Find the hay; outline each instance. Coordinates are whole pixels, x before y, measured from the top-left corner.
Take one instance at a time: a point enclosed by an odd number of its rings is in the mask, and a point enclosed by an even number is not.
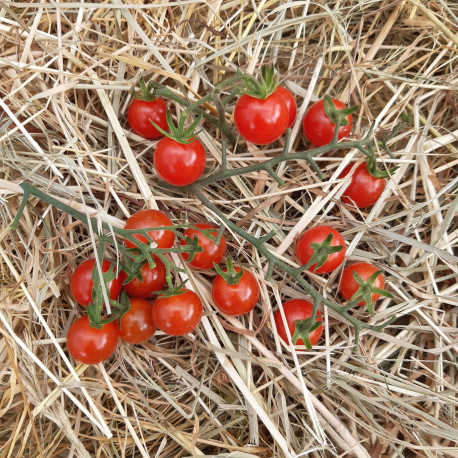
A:
[[[0,196],[0,457],[29,456],[290,456],[306,452],[314,457],[355,456],[449,457],[458,455],[456,424],[457,282],[458,135],[457,90],[458,7],[447,1],[372,1],[179,1],[126,4],[117,0],[102,3],[2,2],[0,16],[1,51]],[[187,276],[206,304],[206,315],[194,335],[178,339],[158,333],[148,344],[137,346],[120,345],[110,362],[92,367],[74,364],[66,355],[64,335],[80,310],[69,292],[69,276],[79,259],[93,257],[96,240],[84,225],[32,197],[15,233],[8,228],[19,207],[22,179],[113,227],[121,227],[128,215],[144,207],[163,209],[177,222],[219,219],[191,196],[161,189],[151,162],[155,142],[145,141],[129,131],[125,120],[131,89],[141,75],[167,85],[175,93],[197,101],[216,83],[234,74],[236,68],[256,74],[264,62],[278,65],[283,83],[296,95],[300,115],[291,132],[295,151],[306,149],[301,136],[301,117],[311,103],[327,92],[348,103],[360,105],[352,135],[360,138],[373,122],[381,133],[388,134],[406,110],[413,114],[413,123],[390,142],[395,160],[379,153],[378,160],[387,167],[399,165],[376,206],[359,212],[338,201],[346,180],[337,179],[344,166],[362,158],[356,150],[316,158],[326,177],[322,182],[306,162],[283,164],[277,171],[288,183],[282,189],[265,173],[236,177],[208,188],[208,195],[224,214],[257,238],[273,230],[277,231],[269,246],[281,259],[294,263],[294,239],[305,227],[320,222],[334,225],[347,240],[348,262],[366,259],[384,271],[393,298],[377,302],[376,319],[399,316],[382,334],[364,330],[359,338],[359,354],[351,353],[353,330],[337,313],[325,309],[325,337],[312,352],[283,348],[264,320],[282,299],[305,296],[283,272],[275,271],[273,284],[264,280],[265,264],[257,251],[235,234],[228,234],[230,256],[252,268],[261,283],[262,301],[253,314],[241,319],[221,317],[212,306],[209,288],[212,274],[188,272]],[[259,149],[242,143],[242,154],[228,154],[228,166],[251,165],[279,153],[281,144]],[[221,162],[221,136],[208,124],[200,136],[207,150],[208,170],[215,170]],[[337,288],[340,273],[308,277],[323,294],[340,304]],[[171,102],[172,113],[179,113],[180,107]],[[360,309],[361,319],[373,320]]]

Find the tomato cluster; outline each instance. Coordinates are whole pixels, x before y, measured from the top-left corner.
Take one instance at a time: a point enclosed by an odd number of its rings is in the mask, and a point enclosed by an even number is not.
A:
[[[130,259],[117,273],[114,263],[104,260],[98,263],[93,259],[82,262],[74,272],[71,281],[71,291],[76,301],[87,308],[88,314],[75,321],[70,327],[67,338],[68,349],[75,359],[91,365],[104,360],[114,352],[119,338],[134,345],[149,340],[158,328],[167,335],[182,336],[197,328],[203,313],[202,301],[197,294],[181,285],[174,287],[171,282],[171,267],[170,252],[180,253],[190,267],[201,270],[216,269],[217,274],[212,283],[212,301],[223,314],[238,316],[250,312],[258,302],[260,293],[258,282],[251,271],[233,265],[228,257],[226,270],[218,268],[226,253],[226,241],[217,228],[208,223],[197,223],[180,233],[167,215],[157,210],[141,210],[132,215],[125,223],[124,255]],[[140,80],[141,94],[136,94],[126,117],[133,132],[146,139],[157,140],[153,161],[156,172],[163,181],[174,186],[193,185],[201,176],[206,166],[206,153],[195,132],[200,117],[185,129],[187,112],[174,124],[166,102]],[[264,68],[259,82],[245,75],[242,93],[234,107],[234,122],[238,132],[246,141],[258,145],[265,145],[277,140],[294,124],[297,114],[297,105],[293,93],[278,85],[278,77],[272,68]],[[355,108],[346,108],[342,102],[326,96],[310,107],[301,123],[305,137],[312,145],[325,151],[350,134],[353,124],[352,113]],[[342,234],[329,226],[315,226],[302,233],[296,242],[296,254],[302,270],[318,275],[327,274],[337,269],[345,259],[346,247]],[[275,327],[283,342],[310,347],[319,341],[323,328],[321,316],[312,303],[294,298],[284,303],[274,314]],[[386,295],[382,273],[368,263],[356,263],[344,269],[340,283],[340,293],[352,305],[365,305],[373,314],[373,303],[382,295]],[[377,201],[385,186],[382,172],[376,172],[374,157],[354,169],[351,164],[343,170],[340,179],[352,173],[351,179],[342,196],[342,202],[361,208],[369,207]],[[102,317],[105,299],[116,309],[111,316]],[[99,266],[103,276],[98,278]]]

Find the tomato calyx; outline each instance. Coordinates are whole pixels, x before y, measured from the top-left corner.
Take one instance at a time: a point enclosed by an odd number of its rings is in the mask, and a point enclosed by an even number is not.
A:
[[[362,299],[365,303],[369,312],[373,317],[374,311],[372,299],[372,294],[374,293],[389,298],[393,298],[392,294],[385,290],[374,286],[374,283],[377,278],[382,272],[380,269],[371,275],[365,282],[356,271],[353,271],[353,276],[359,287],[357,291],[353,295],[350,299],[349,303],[346,308],[350,308]]]
[[[218,264],[214,262],[213,265],[215,269],[219,276],[221,276],[228,285],[237,285],[242,277],[244,272],[244,268],[240,267],[240,271],[237,272],[234,268],[230,257],[228,257],[226,261],[226,271],[224,271],[220,268]]]
[[[368,157],[366,164],[367,172],[372,176],[375,178],[380,179],[384,179],[390,177],[398,168],[399,170],[399,165],[391,168],[387,170],[381,170],[377,169],[377,165],[375,157],[375,155],[372,155]]]
[[[139,93],[134,90],[132,92],[134,97],[139,100],[147,102],[153,101],[157,99],[157,97],[154,93],[154,89],[153,82],[150,82],[147,86],[143,78],[142,76],[139,81],[140,90],[141,92]]]
[[[315,271],[323,266],[326,261],[331,254],[339,252],[344,248],[343,245],[331,246],[333,238],[333,234],[330,232],[322,243],[312,242],[310,245],[313,250],[313,254],[309,260],[305,265],[301,267],[301,270],[306,270],[310,267],[316,264],[312,270]]]
[[[158,299],[163,298],[169,298],[169,297],[181,295],[187,292],[188,290],[184,287],[188,280],[189,279],[187,279],[175,287],[170,287],[170,285],[168,291],[164,291],[156,292],[157,296],[158,294]]]
[[[310,317],[304,320],[296,320],[294,326],[295,324],[295,330],[293,335],[291,339],[294,345],[300,338],[304,343],[305,347],[310,350],[312,349],[312,345],[310,341],[310,334],[317,329],[322,325],[322,320],[316,321],[316,319],[311,319],[314,317]]]
[[[323,107],[325,114],[329,119],[336,127],[337,129],[342,126],[347,126],[349,123],[346,117],[351,114],[357,110],[358,106],[351,107],[342,109],[337,109],[333,102],[331,97],[328,95],[324,95]]]
[[[242,92],[252,97],[263,100],[270,96],[277,88],[279,83],[279,75],[276,68],[272,65],[262,67],[260,81],[257,81],[253,76],[249,75],[244,75],[242,78],[243,84],[244,86]]]
[[[202,131],[194,132],[202,119],[202,115],[198,116],[191,124],[191,125],[186,128],[184,126],[188,114],[185,110],[180,117],[178,124],[176,127],[173,121],[169,110],[167,110],[166,115],[167,124],[169,128],[169,133],[164,130],[150,119],[150,121],[156,129],[160,132],[165,136],[179,143],[186,145],[191,143],[196,140],[197,135]]]

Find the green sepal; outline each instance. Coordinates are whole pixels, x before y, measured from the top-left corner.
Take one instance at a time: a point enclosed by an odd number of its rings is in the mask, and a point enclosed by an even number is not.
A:
[[[132,93],[135,98],[142,101],[148,102],[156,100],[157,98],[154,93],[154,86],[152,82],[150,82],[147,86],[143,78],[142,76],[139,81],[140,91],[142,92],[138,93],[133,89]]]
[[[242,92],[252,97],[263,100],[270,96],[274,92],[278,86],[279,80],[279,75],[276,68],[272,65],[262,67],[260,81],[257,81],[253,76],[249,75],[243,75],[243,87]]]
[[[311,247],[314,252],[309,261],[300,270],[305,270],[312,266],[316,264],[313,270],[314,271],[322,267],[327,260],[330,254],[340,252],[344,248],[343,245],[331,246],[333,238],[333,234],[331,232],[325,239],[322,243],[311,243]]]
[[[165,298],[183,294],[187,291],[185,291],[183,289],[188,280],[189,279],[185,279],[182,283],[175,287],[170,288],[166,291],[162,291],[154,292],[154,294],[158,294],[158,298]]]
[[[199,115],[191,124],[188,128],[184,128],[184,124],[187,117],[187,113],[183,112],[181,116],[179,121],[178,126],[175,126],[169,110],[166,110],[166,118],[169,129],[169,132],[167,132],[150,119],[149,120],[154,127],[165,136],[179,143],[187,145],[191,143],[195,140],[197,136],[202,130],[196,132],[195,130],[201,121],[203,114]]]
[[[225,273],[219,266],[219,265],[214,262],[213,261],[213,265],[218,275],[222,277],[225,282],[229,285],[237,285],[242,277],[245,270],[241,267],[239,272],[236,271],[233,266],[232,261],[229,256],[226,260],[226,264],[227,268]]]
[[[368,173],[375,178],[382,179],[383,179],[390,177],[398,168],[399,170],[399,165],[391,168],[387,170],[381,170],[377,169],[377,165],[376,161],[375,156],[369,156],[366,163],[366,168]]]
[[[313,322],[311,317],[304,320],[296,320],[294,324],[295,326],[295,330],[291,340],[294,345],[300,338],[304,343],[307,349],[311,350],[312,346],[310,340],[310,334],[317,329],[322,325],[322,320],[317,321]]]
[[[348,121],[347,121],[346,117],[354,112],[358,109],[358,106],[351,107],[342,109],[337,109],[333,102],[331,97],[328,95],[324,95],[323,106],[325,114],[331,122],[335,125],[339,122],[339,126],[344,126],[348,125]],[[340,118],[340,122],[338,121]]]

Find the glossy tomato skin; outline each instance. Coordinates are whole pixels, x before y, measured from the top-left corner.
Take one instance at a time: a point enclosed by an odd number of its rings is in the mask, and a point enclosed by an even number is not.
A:
[[[349,204],[358,208],[366,208],[375,204],[385,188],[385,180],[381,178],[376,178],[369,174],[366,162],[362,162],[355,170],[351,178],[351,182],[345,190],[344,194],[341,198],[342,202]],[[342,172],[339,178],[342,178],[348,175],[353,166],[351,163]]]
[[[255,277],[252,273],[245,269],[237,285],[231,285],[226,282],[223,277],[217,275],[212,285],[212,296],[216,306],[224,313],[229,315],[236,316],[245,314],[251,311],[255,306],[259,298],[259,287]],[[236,272],[240,272],[241,267],[234,267]],[[223,272],[227,272],[226,268]]]
[[[193,259],[188,264],[197,269],[211,269],[213,266],[213,262],[219,264],[225,255],[226,249],[226,241],[223,235],[218,246],[210,239],[203,235],[201,231],[189,227],[183,234],[193,239],[197,235],[199,246],[203,247],[203,251],[196,253]],[[215,227],[210,224],[205,223],[198,223],[193,226],[202,229],[210,229]],[[216,237],[218,231],[217,227],[215,230],[210,233]],[[183,253],[183,257],[186,261],[190,256],[186,253]],[[186,245],[186,240],[181,240],[179,245]]]
[[[205,168],[206,160],[205,150],[199,140],[195,139],[188,144],[183,144],[165,136],[157,145],[154,155],[154,165],[157,173],[162,180],[170,184],[177,186],[186,186],[196,181],[202,174]]]
[[[310,107],[306,114],[303,121],[303,129],[305,136],[310,143],[317,147],[323,146],[329,144],[333,138],[335,126],[327,116],[324,111],[324,101],[320,100]],[[349,125],[339,127],[338,141],[350,134],[352,127],[352,115],[350,114],[346,116]],[[335,106],[338,110],[345,108],[345,104],[338,100],[332,99]]]
[[[316,264],[314,264],[308,268],[309,271],[320,274],[328,273],[334,270],[343,262],[346,251],[345,241],[339,232],[328,226],[316,226],[305,231],[300,237],[296,245],[296,251],[298,259],[301,265],[307,264],[314,252],[311,246],[312,243],[322,243],[330,233],[333,235],[331,246],[341,246],[344,248],[339,252],[329,254],[327,261],[318,269],[314,270]]]
[[[278,93],[275,92],[265,99],[258,99],[245,94],[240,97],[235,107],[234,114],[234,120],[237,130],[244,139],[256,145],[264,145],[273,142],[283,135],[288,125],[289,115],[287,106],[283,99]]]
[[[74,322],[70,327],[67,336],[67,347],[70,354],[77,360],[86,364],[96,364],[109,358],[115,350],[118,342],[118,326],[113,322],[105,324],[102,329],[98,329],[90,327],[88,315],[85,315]]]
[[[296,118],[297,112],[297,106],[296,101],[292,93],[287,89],[279,85],[275,91],[281,96],[287,107],[289,116],[287,128],[289,128],[293,125]]]
[[[164,135],[158,130],[154,126],[150,121],[151,120],[167,133],[169,129],[166,118],[167,106],[166,102],[161,98],[157,96],[156,100],[147,101],[140,100],[135,98],[130,106],[128,110],[128,122],[133,132],[142,137],[151,140],[160,138]]]
[[[302,321],[312,316],[313,306],[310,302],[300,299],[293,299],[283,303],[283,308],[286,320],[291,336],[293,337],[295,329],[295,323],[297,320]],[[281,315],[280,309],[277,309],[274,315],[275,323],[278,335],[288,344],[288,340],[285,327]],[[309,337],[311,345],[316,345],[318,341],[319,341],[323,331],[323,325],[310,333]],[[322,321],[321,313],[317,310],[316,322]],[[295,345],[304,345],[303,339],[298,339]]]
[[[163,213],[157,210],[149,209],[144,209],[133,214],[126,222],[124,229],[128,230],[139,229],[143,229],[153,227],[162,227],[173,226],[172,221]],[[162,230],[150,231],[149,234],[157,244],[157,248],[171,248],[175,239],[175,235],[172,231],[160,229]],[[134,236],[137,239],[144,243],[149,241],[142,235],[139,234]],[[134,248],[137,246],[125,239],[125,246],[128,248]]]
[[[153,255],[153,258],[156,265],[152,270],[146,262],[141,269],[143,279],[141,282],[137,277],[127,284],[123,285],[123,288],[130,297],[145,298],[149,298],[153,297],[155,292],[162,290],[166,281],[166,269],[164,264],[157,256]]]
[[[85,261],[78,266],[72,275],[70,285],[72,293],[75,299],[80,305],[87,306],[92,302],[92,292],[94,285],[92,278],[92,274],[95,264],[95,259],[92,259]],[[110,299],[116,299],[120,294],[122,286],[122,278],[120,274],[117,277],[108,283],[108,286]],[[107,272],[111,264],[108,260],[103,260],[102,265],[102,272]],[[112,271],[115,271],[114,266]]]
[[[129,343],[136,344],[145,342],[153,336],[156,330],[156,326],[152,314],[153,304],[145,299],[132,297],[134,298],[130,298],[130,309],[121,319],[121,326],[119,329],[119,337],[123,340]]]
[[[358,262],[344,268],[339,286],[339,290],[346,301],[350,300],[353,295],[358,290],[359,286],[354,278],[353,273],[355,270],[359,276],[365,281],[367,281],[371,275],[375,273],[378,269],[370,264],[363,262]],[[385,282],[382,274],[379,274],[374,283],[377,288],[384,289]],[[379,294],[373,293],[371,297],[373,304],[380,296]],[[367,304],[362,300],[357,305],[363,306]]]
[[[198,296],[192,291],[183,288],[184,293],[168,297],[163,297],[159,296],[154,303],[152,313],[154,321],[159,329],[168,335],[179,336],[187,334],[195,329],[198,325],[201,319],[203,309],[202,304]]]

